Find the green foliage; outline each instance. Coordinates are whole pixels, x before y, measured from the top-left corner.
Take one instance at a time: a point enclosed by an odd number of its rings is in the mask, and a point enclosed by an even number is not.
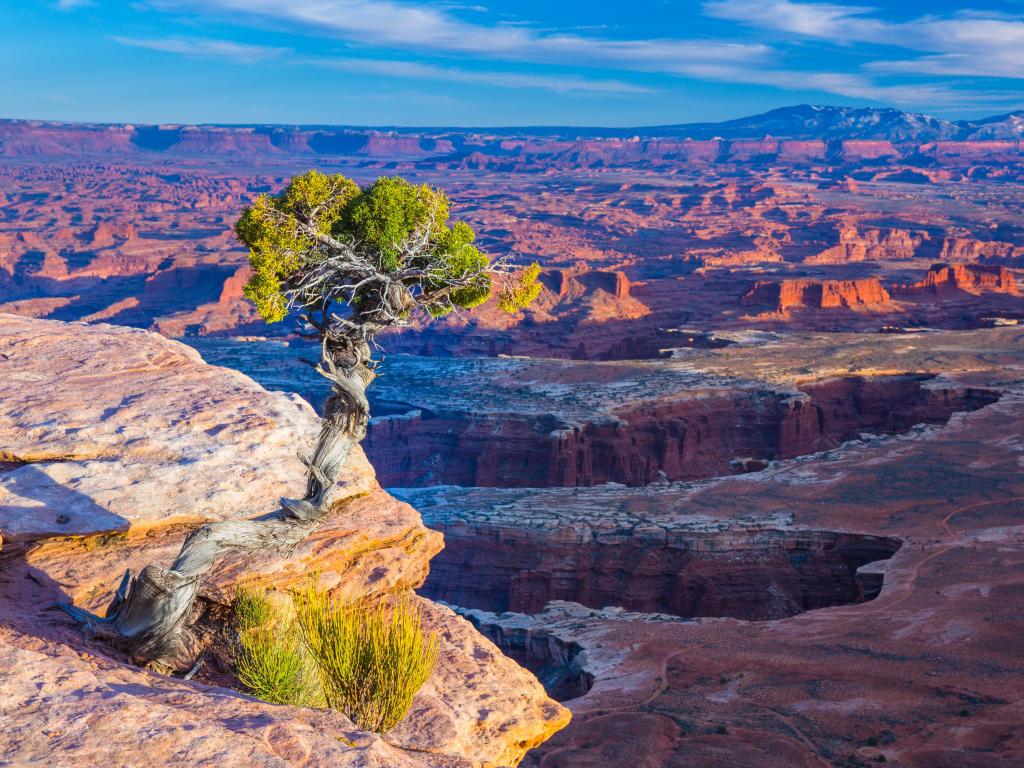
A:
[[[530,305],[536,298],[542,289],[539,279],[541,270],[539,264],[535,262],[520,273],[510,286],[506,287],[499,295],[498,304],[499,309],[510,314],[520,311]]]
[[[432,230],[443,234],[448,217],[448,199],[443,191],[424,185],[414,185],[400,177],[381,177],[359,195],[349,207],[340,227],[336,228],[336,234],[347,234],[372,247],[377,253],[377,269],[390,274],[403,266],[400,259],[401,247],[412,236],[421,232],[428,224],[432,224]]]
[[[313,240],[301,234],[292,221],[279,215],[280,200],[262,194],[244,212],[234,227],[238,238],[251,249],[249,259],[253,274],[244,289],[244,295],[254,303],[262,318],[268,322],[282,321],[287,312],[286,300],[282,291],[282,281],[289,275],[298,270],[302,263],[302,254],[313,246]]]
[[[289,309],[285,291],[290,282],[323,262],[334,243],[344,243],[359,251],[381,274],[397,275],[417,304],[437,318],[454,308],[470,309],[486,301],[492,293],[490,257],[474,245],[475,233],[464,221],[448,226],[449,200],[442,190],[426,185],[415,185],[400,177],[381,177],[365,189],[340,174],[328,175],[312,170],[293,178],[280,195],[260,195],[242,214],[234,228],[239,240],[248,247],[252,275],[243,292],[269,324],[284,319]],[[499,308],[513,313],[527,306],[539,294],[538,267],[534,264],[500,297]],[[364,278],[366,273],[354,273],[322,286],[334,298]],[[354,296],[353,303],[358,305],[366,297]]]
[[[322,706],[324,701],[323,691],[312,658],[304,647],[293,616],[272,601],[264,589],[239,588],[233,604],[238,633],[234,657],[235,670],[239,680],[253,695],[267,702],[303,706]]]
[[[426,634],[422,626],[422,616],[417,606],[407,597],[397,598],[390,606],[382,603],[372,604],[365,600],[343,603],[333,599],[311,578],[304,589],[293,595],[297,621],[306,645],[318,666],[328,706],[344,713],[360,727],[380,733],[386,733],[399,723],[408,711],[415,694],[432,673],[439,642],[436,633]]]
[[[458,222],[438,235],[437,258],[432,267],[433,271],[427,288],[439,288],[452,279],[469,279],[469,284],[451,291],[449,297],[450,303],[427,307],[434,317],[442,316],[455,307],[470,309],[484,303],[491,296],[492,282],[486,271],[490,264],[490,258],[473,245],[475,234],[471,227],[464,222]]]
[[[351,202],[361,194],[360,187],[352,180],[340,174],[327,175],[315,170],[294,177],[279,198],[279,209],[283,212],[315,224],[320,232],[327,234],[334,228]]]

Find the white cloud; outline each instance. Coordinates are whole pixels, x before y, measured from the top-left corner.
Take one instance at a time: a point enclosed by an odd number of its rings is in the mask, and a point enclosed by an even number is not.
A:
[[[192,56],[229,58],[244,63],[253,63],[280,56],[289,49],[237,43],[229,41],[200,38],[177,37],[161,38],[132,38],[115,36],[112,39],[119,43],[130,46],[165,52]]]
[[[460,69],[406,61],[357,58],[338,58],[334,59],[310,59],[309,63],[336,70],[401,78],[484,84],[507,88],[536,88],[564,92],[646,93],[649,89],[616,80],[588,79],[571,76],[544,75]]]
[[[956,106],[1006,101],[1006,95],[966,89],[956,82],[893,83],[897,76],[914,75],[940,76],[983,75],[1024,78],[1024,23],[1017,18],[965,12],[954,18],[927,17],[903,23],[887,21],[869,6],[787,0],[709,0],[702,5],[706,14],[764,29],[843,46],[866,43],[897,47],[923,54],[915,58],[874,62],[853,72],[794,70],[783,64],[783,54],[764,43],[670,38],[620,40],[578,30],[541,30],[524,23],[483,23],[480,16],[487,9],[450,3],[427,4],[410,0],[150,0],[150,6],[178,11],[187,10],[278,30],[285,29],[343,41],[349,49],[372,48],[394,50],[399,56],[383,61],[364,55],[289,59],[294,62],[400,78],[491,84],[499,87],[637,94],[648,89],[616,79],[595,79],[574,75],[495,72],[477,68],[480,59],[653,73],[798,91],[817,90],[846,97],[914,107]],[[395,60],[410,53],[472,60],[472,64],[453,66]],[[212,51],[181,50],[196,55],[219,55]],[[468,10],[474,21],[463,18]]]
[[[769,86],[785,90],[802,91],[815,90],[851,98],[917,108],[959,108],[1016,104],[1022,99],[1020,93],[997,93],[982,91],[968,91],[943,83],[922,83],[886,85],[860,73],[824,72],[773,68],[709,67],[702,73],[705,78],[744,84]]]
[[[686,74],[689,66],[704,64],[763,60],[770,51],[765,45],[708,40],[657,39],[618,40],[560,32],[542,32],[522,26],[507,24],[488,25],[464,21],[442,7],[386,0],[207,0],[201,4],[195,0],[152,0],[158,6],[230,13],[234,19],[243,14],[294,24],[320,35],[332,36],[356,45],[389,47],[407,51],[428,52],[450,55],[471,55],[494,59],[611,67],[648,71]]]
[[[236,43],[231,41],[181,37],[157,38],[138,38],[112,37],[116,42],[135,47],[189,56],[228,58],[248,65],[276,58],[286,63],[314,66],[333,70],[380,75],[397,78],[485,84],[506,88],[535,88],[563,92],[594,92],[632,94],[650,92],[650,89],[612,79],[589,79],[568,75],[531,74],[462,69],[407,61],[360,58],[325,58],[290,56],[282,58],[284,54],[291,54],[290,49]]]
[[[889,22],[873,16],[874,9],[860,6],[796,2],[789,0],[713,0],[704,4],[706,14],[750,25],[828,41],[835,44],[870,43],[930,54],[915,58],[878,61],[866,65],[869,70],[877,72],[947,76],[979,76],[1024,79],[1024,18],[980,11],[964,11],[952,17],[927,16],[904,22]]]
[[[883,33],[885,24],[874,19],[864,18],[875,9],[862,6],[849,6],[826,3],[800,3],[789,0],[713,0],[704,3],[704,12],[710,16],[739,22],[752,26],[783,31],[811,37],[840,41],[844,40],[853,41],[867,37],[874,38]]]

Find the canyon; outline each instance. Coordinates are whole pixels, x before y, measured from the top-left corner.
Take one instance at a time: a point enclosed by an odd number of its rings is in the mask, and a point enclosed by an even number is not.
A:
[[[693,481],[664,481],[633,487],[612,483],[586,488],[428,487],[398,490],[447,540],[423,589],[425,594],[449,600],[482,631],[537,673],[574,712],[571,727],[526,756],[528,766],[665,765],[853,766],[879,759],[905,766],[1012,766],[1022,748],[1014,726],[1024,701],[1012,678],[1022,659],[1012,638],[1019,620],[1024,422],[1020,329],[938,332],[931,339],[847,334],[789,336],[773,343],[688,352],[693,365],[709,378],[765,372],[777,382],[857,362],[862,367],[941,368],[947,381],[1001,393],[982,408],[955,413],[945,424],[917,424],[902,434],[864,434],[823,452],[769,462],[754,471]]]
[[[57,748],[98,760],[112,747],[132,755],[134,735],[118,723],[144,721],[169,765],[217,759],[276,764],[562,768],[858,766],[881,761],[909,768],[1010,768],[1023,755],[1020,631],[1024,441],[1024,144],[1018,114],[956,123],[894,110],[794,107],[726,123],[629,129],[373,129],[349,127],[99,125],[0,120],[0,314],[0,494],[0,651],[17,674],[0,681],[13,736],[0,760],[31,762]],[[394,738],[379,739],[326,712],[266,706],[231,690],[230,665],[214,647],[191,682],[137,669],[45,609],[56,598],[100,609],[124,568],[171,557],[185,532],[206,520],[263,515],[303,476],[296,445],[314,433],[328,383],[303,362],[319,356],[294,323],[264,324],[242,295],[248,259],[230,229],[241,207],[311,166],[367,181],[391,173],[442,186],[489,251],[540,264],[542,293],[526,312],[509,317],[493,303],[381,338],[369,433],[344,478],[354,497],[295,551],[223,564],[202,590],[199,623],[216,621],[237,581],[252,570],[279,584],[317,569],[344,595],[413,592],[444,640],[439,670]],[[92,705],[111,717],[87,730]],[[194,733],[178,748],[168,733]]]
[[[553,130],[448,131],[202,126],[134,126],[0,121],[0,309],[41,318],[116,322],[179,336],[289,334],[291,327],[264,327],[240,293],[248,274],[245,254],[229,229],[239,210],[257,194],[279,189],[289,176],[312,165],[349,174],[362,182],[393,172],[444,186],[487,249],[542,265],[544,292],[532,308],[515,320],[491,306],[389,339],[388,350],[415,354],[490,356],[508,354],[600,359],[659,357],[662,349],[678,346],[680,333],[782,327],[806,330],[877,330],[882,327],[979,328],[998,318],[1022,320],[1022,294],[1015,286],[1024,266],[1021,199],[1006,192],[1021,181],[1024,165],[1019,139],[982,140],[976,133],[1002,123],[936,124],[906,115],[796,109],[717,129],[721,139],[701,138],[712,128],[696,126],[655,129],[637,139],[582,128],[569,138]],[[953,290],[911,290],[932,280],[932,267],[941,262],[958,274]],[[814,130],[837,130],[839,125],[892,135],[813,137]],[[994,281],[974,278],[990,267],[1003,271]],[[776,138],[744,136],[742,130],[764,130]]]
[[[575,420],[560,414],[557,403],[524,403],[520,412],[488,414],[486,403],[455,412],[405,386],[401,393],[413,401],[415,410],[394,416],[382,415],[373,421],[364,446],[388,487],[440,485],[515,487],[588,486],[611,482],[637,487],[661,480],[697,479],[741,471],[744,466],[830,449],[862,433],[896,433],[920,423],[943,423],[954,412],[979,408],[999,398],[996,393],[973,388],[925,388],[918,376],[851,377],[800,384],[792,391],[777,392],[732,384],[697,392],[683,388],[654,400],[618,404],[612,409]],[[501,382],[488,381],[487,394],[503,404],[515,403],[514,393],[506,392]],[[613,397],[621,370],[607,373],[605,397]],[[386,410],[394,389],[386,384],[375,396]],[[512,364],[504,375],[521,382],[531,379]],[[574,365],[569,369],[581,386],[588,372]],[[558,381],[560,371],[555,369],[547,381]],[[594,379],[606,372],[595,366]],[[442,379],[455,383],[458,379],[440,374]]]
[[[446,538],[420,593],[450,603],[511,657],[530,669],[574,712],[569,727],[529,753],[523,765],[538,766],[729,765],[737,758],[755,766],[854,765],[877,760],[921,768],[937,765],[1013,766],[1021,748],[1013,728],[1023,700],[1010,678],[1022,660],[1012,640],[1020,594],[1022,429],[1022,329],[1010,328],[885,334],[765,332],[733,335],[729,344],[679,347],[670,359],[624,362],[390,357],[378,384],[374,428],[444,404],[457,412],[490,419],[492,444],[476,443],[482,455],[512,453],[503,421],[526,413],[569,421],[637,408],[637,403],[697,402],[719,389],[746,403],[748,418],[765,416],[749,393],[787,395],[837,429],[826,445],[807,444],[788,455],[723,463],[697,478],[583,486],[508,482],[509,488],[473,483],[391,489]],[[307,353],[278,341],[218,341],[196,341],[206,355],[237,366],[255,360],[255,376],[281,389],[315,391],[315,375],[281,359]],[[392,456],[401,443],[383,441]],[[458,456],[449,445],[438,456]]]

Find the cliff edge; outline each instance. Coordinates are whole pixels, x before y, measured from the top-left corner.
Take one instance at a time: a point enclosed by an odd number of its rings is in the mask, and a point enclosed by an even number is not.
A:
[[[384,738],[361,730],[335,712],[270,705],[216,684],[216,676],[197,676],[207,682],[166,677],[134,666],[48,608],[62,599],[102,612],[123,570],[172,560],[188,530],[208,521],[262,516],[276,508],[278,497],[300,494],[304,470],[295,453],[314,438],[319,424],[313,409],[297,396],[266,391],[242,373],[205,364],[196,351],[152,333],[114,326],[54,322],[0,314],[0,668],[0,723],[7,737],[0,746],[0,763],[22,765],[181,765],[460,767],[509,766],[568,722],[569,712],[547,697],[538,681],[447,608],[422,600],[426,618],[442,639],[437,667],[402,724]],[[345,500],[311,536],[290,551],[226,558],[202,587],[196,620],[215,623],[241,579],[257,576],[270,583],[286,584],[317,570],[330,587],[350,597],[418,587],[428,575],[430,559],[443,547],[442,535],[425,527],[415,509],[383,492],[361,450],[355,450],[344,475]]]

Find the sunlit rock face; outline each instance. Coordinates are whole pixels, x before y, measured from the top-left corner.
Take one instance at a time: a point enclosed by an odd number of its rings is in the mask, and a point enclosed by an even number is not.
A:
[[[897,292],[909,295],[940,295],[959,292],[975,294],[991,292],[1015,294],[1019,292],[1012,272],[1003,265],[964,264],[949,264],[939,263],[933,265],[923,279],[916,283],[897,287]]]
[[[0,654],[9,673],[0,680],[3,702],[18,714],[6,724],[0,759],[15,765],[61,760],[80,765],[100,764],[115,750],[120,761],[189,767],[213,759],[271,766],[299,756],[310,766],[505,766],[567,723],[568,713],[545,695],[539,683],[450,610],[421,599],[427,624],[442,638],[437,668],[417,697],[407,721],[385,740],[357,729],[340,714],[266,705],[217,685],[228,671],[206,666],[195,682],[173,680],[130,666],[119,652],[94,641],[47,608],[54,600],[69,600],[102,613],[124,569],[171,562],[188,531],[206,521],[257,517],[275,509],[279,497],[302,492],[303,468],[294,453],[315,437],[318,421],[311,406],[294,396],[268,392],[239,372],[207,365],[194,350],[152,333],[114,326],[71,324],[0,315],[0,567]],[[225,557],[203,583],[195,609],[197,622],[215,631],[239,582],[254,578],[282,587],[319,571],[323,583],[345,599],[419,587],[442,544],[441,535],[425,527],[415,510],[381,490],[363,453],[356,449],[343,473],[337,508],[326,521],[293,549]]]

